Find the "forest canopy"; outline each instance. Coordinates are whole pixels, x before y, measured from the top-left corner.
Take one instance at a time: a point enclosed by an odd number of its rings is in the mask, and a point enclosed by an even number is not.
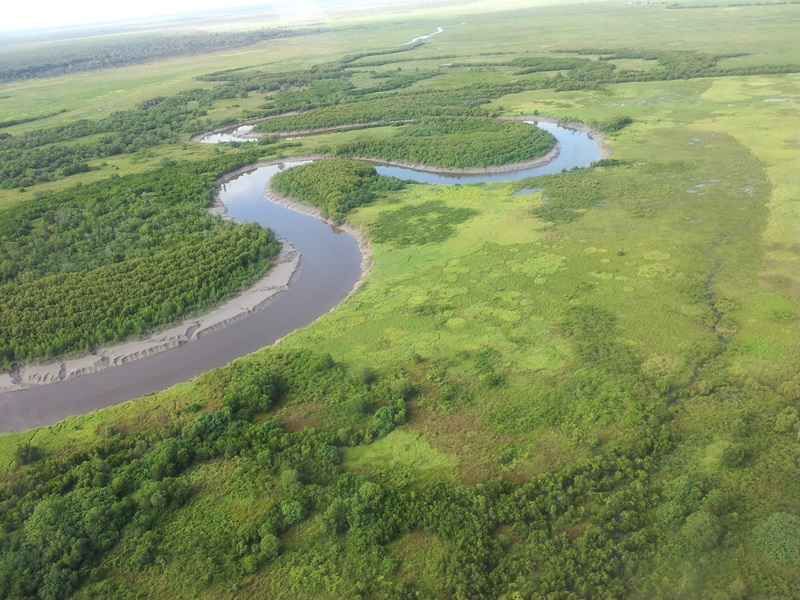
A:
[[[442,117],[422,119],[404,127],[389,138],[354,140],[334,147],[334,155],[345,157],[364,157],[452,168],[487,167],[526,161],[542,156],[555,146],[556,141],[553,135],[537,127],[517,121],[499,121],[477,118]]]
[[[207,213],[219,175],[254,160],[256,155],[246,154],[197,163],[179,163],[138,175],[116,177],[17,204],[0,212],[0,309],[5,317],[0,324],[0,363],[6,368],[16,361],[40,360],[75,352],[88,352],[100,344],[119,341],[132,335],[139,335],[210,307],[247,285],[266,270],[279,245],[272,232],[256,225],[236,225]]]
[[[401,190],[405,184],[396,178],[378,175],[373,166],[357,161],[338,159],[325,159],[284,170],[273,176],[270,184],[273,190],[301,201],[320,207],[325,215],[338,222],[342,221],[347,213],[352,209],[371,202],[382,192]]]

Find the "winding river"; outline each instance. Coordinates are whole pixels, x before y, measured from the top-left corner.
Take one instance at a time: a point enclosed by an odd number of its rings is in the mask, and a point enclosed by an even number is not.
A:
[[[265,199],[263,192],[266,183],[279,169],[300,163],[288,163],[262,167],[241,174],[223,184],[219,196],[229,215],[238,221],[254,221],[269,227],[292,244],[301,254],[300,265],[286,291],[277,295],[263,308],[219,330],[159,354],[72,379],[12,392],[0,393],[0,431],[21,430],[55,423],[71,415],[82,414],[110,406],[172,386],[275,342],[287,334],[312,322],[339,304],[352,290],[361,277],[362,256],[354,236],[316,218],[284,207]],[[516,171],[475,175],[447,175],[391,166],[377,166],[379,173],[426,183],[453,184],[514,180],[585,166],[602,156],[598,144],[585,133],[548,123],[538,123],[557,137],[561,151],[556,159],[545,165]]]

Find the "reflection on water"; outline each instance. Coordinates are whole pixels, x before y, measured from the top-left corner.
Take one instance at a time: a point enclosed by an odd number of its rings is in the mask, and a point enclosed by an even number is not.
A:
[[[208,134],[203,137],[199,142],[204,143],[243,142],[254,142],[258,141],[258,137],[242,137],[251,133],[254,128],[254,125],[242,125],[230,131],[226,131]]]

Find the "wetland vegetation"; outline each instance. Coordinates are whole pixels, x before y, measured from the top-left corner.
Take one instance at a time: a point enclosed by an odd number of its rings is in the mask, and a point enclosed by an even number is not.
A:
[[[367,282],[335,311],[267,348],[170,389],[49,427],[0,435],[0,596],[12,598],[642,598],[782,599],[800,596],[800,327],[798,323],[797,139],[800,68],[796,55],[797,4],[661,6],[608,1],[585,5],[509,3],[501,10],[487,1],[382,18],[352,17],[327,29],[207,56],[166,60],[154,80],[136,65],[107,76],[130,95],[107,112],[107,82],[64,76],[49,107],[35,101],[48,79],[4,83],[0,236],[3,360],[7,363],[82,349],[95,338],[117,339],[211,303],[263,272],[277,244],[266,228],[223,221],[206,213],[218,175],[261,159],[329,153],[449,162],[498,138],[523,153],[526,124],[493,118],[538,114],[603,130],[614,156],[586,168],[515,181],[443,186],[415,184],[377,175],[372,166],[338,157],[284,170],[271,185],[365,231],[373,264]],[[193,144],[190,137],[218,126],[261,117],[264,144]],[[441,25],[443,31],[421,43],[393,47]],[[288,141],[275,134],[310,130],[314,134]],[[440,136],[448,136],[449,157],[437,155]]]

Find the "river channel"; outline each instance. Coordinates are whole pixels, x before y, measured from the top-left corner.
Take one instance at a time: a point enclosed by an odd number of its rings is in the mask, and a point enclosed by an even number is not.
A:
[[[271,344],[289,333],[314,321],[340,303],[352,290],[361,277],[362,255],[353,236],[314,217],[283,207],[265,198],[263,192],[266,183],[279,169],[301,163],[288,163],[262,167],[241,174],[223,184],[218,195],[229,215],[240,222],[253,221],[269,227],[292,244],[301,254],[300,266],[287,290],[277,295],[263,308],[223,328],[164,352],[76,378],[17,391],[0,393],[0,432],[53,424],[71,415],[82,414],[110,406],[166,388]],[[598,144],[585,133],[548,123],[538,123],[541,127],[552,132],[559,141],[560,151],[555,160],[542,166],[508,172],[473,175],[450,175],[390,166],[376,166],[380,173],[414,181],[437,184],[464,184],[482,182],[515,180],[585,166],[602,156]]]

